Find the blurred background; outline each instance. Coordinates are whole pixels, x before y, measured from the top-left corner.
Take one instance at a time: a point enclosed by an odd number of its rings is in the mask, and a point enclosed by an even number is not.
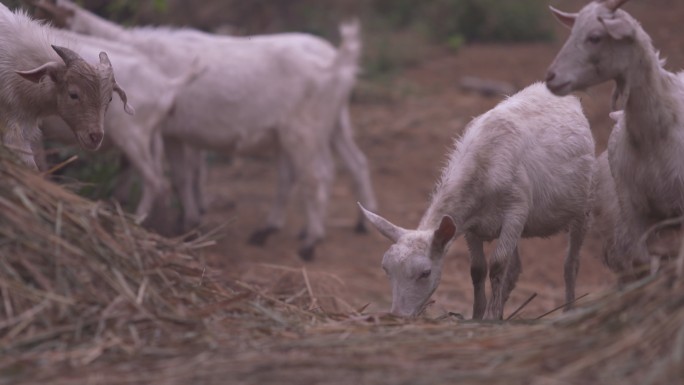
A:
[[[336,25],[345,18],[357,17],[362,20],[367,36],[367,52],[365,69],[372,75],[383,74],[417,62],[435,45],[457,50],[466,42],[527,41],[550,41],[553,37],[553,29],[545,8],[546,0],[499,1],[495,0],[431,0],[427,1],[397,0],[207,0],[200,1],[184,0],[82,0],[77,2],[93,12],[124,25],[160,25],[191,26],[205,31],[243,35],[293,31],[306,32],[332,39],[336,38]],[[13,0],[4,2],[11,6],[31,1]]]

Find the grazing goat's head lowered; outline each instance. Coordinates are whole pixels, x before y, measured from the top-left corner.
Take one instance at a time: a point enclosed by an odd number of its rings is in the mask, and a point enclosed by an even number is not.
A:
[[[438,228],[433,230],[409,230],[396,226],[380,216],[370,212],[361,207],[366,217],[378,230],[382,234],[394,243],[383,256],[382,267],[389,279],[392,289],[392,305],[391,312],[396,315],[404,317],[414,317],[419,315],[424,309],[440,282],[444,255],[456,234],[456,226],[452,218],[448,216],[444,216]]]

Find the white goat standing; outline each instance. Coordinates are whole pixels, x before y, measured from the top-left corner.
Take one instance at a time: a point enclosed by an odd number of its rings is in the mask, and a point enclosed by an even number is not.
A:
[[[416,230],[403,229],[370,212],[364,212],[380,232],[395,243],[384,255],[382,265],[389,277],[392,288],[392,312],[402,316],[415,316],[420,313],[439,284],[444,256],[452,240],[463,233],[470,249],[472,281],[474,288],[473,318],[501,319],[505,303],[521,271],[518,243],[521,237],[546,237],[565,230],[569,230],[569,246],[564,268],[567,303],[573,302],[576,276],[579,264],[579,252],[585,233],[591,203],[595,162],[593,138],[578,99],[574,97],[556,98],[542,84],[537,83],[508,98],[493,109],[472,121],[450,155],[449,161],[433,194],[431,203]],[[485,287],[488,268],[483,249],[483,242],[498,239],[489,269],[492,297],[487,303]]]
[[[69,126],[83,148],[95,151],[100,145],[104,136],[103,120],[113,92],[117,92],[124,102],[126,111],[133,113],[132,109],[127,103],[126,94],[115,81],[112,66],[106,53],[98,53],[99,63],[95,65],[88,64],[78,53],[61,45],[72,43],[58,38],[51,29],[33,20],[21,12],[14,13],[0,3],[0,127],[3,144],[16,152],[23,162],[33,168],[37,168],[31,149],[31,140],[39,134],[38,123],[41,118],[58,114]]]
[[[148,54],[170,73],[188,67],[188,56],[199,56],[208,67],[207,71],[183,92],[174,112],[164,124],[164,136],[170,152],[192,156],[193,152],[184,146],[222,150],[229,150],[250,145],[275,133],[280,145],[279,184],[277,198],[265,225],[250,238],[255,243],[263,243],[270,234],[283,226],[285,207],[294,181],[299,182],[307,218],[307,226],[300,254],[306,259],[312,257],[315,245],[324,237],[324,221],[330,187],[334,174],[331,149],[338,152],[354,179],[359,199],[371,209],[376,206],[366,159],[353,140],[347,102],[357,68],[360,45],[358,33],[349,28],[343,37],[349,37],[338,51],[323,40],[302,34],[290,34],[240,38],[219,36],[181,30],[141,28],[126,29],[100,18],[65,0],[50,1],[44,0],[36,3],[59,23],[74,31],[125,42]],[[199,222],[199,212],[191,185],[194,173],[176,171],[187,169],[177,164],[170,168],[182,181],[174,184],[187,187],[181,192],[186,228]]]
[[[575,90],[581,90],[606,81],[614,80],[624,106],[624,113],[616,116],[618,122],[611,134],[608,146],[608,160],[619,204],[619,218],[605,251],[609,267],[621,276],[621,281],[628,281],[646,273],[650,261],[648,251],[640,239],[646,230],[656,222],[682,215],[684,204],[684,83],[681,76],[666,71],[648,35],[634,18],[619,8],[626,0],[593,1],[576,14],[565,13],[552,9],[555,16],[564,24],[572,29],[570,36],[550,67],[547,77],[547,87],[556,95],[566,95]]]

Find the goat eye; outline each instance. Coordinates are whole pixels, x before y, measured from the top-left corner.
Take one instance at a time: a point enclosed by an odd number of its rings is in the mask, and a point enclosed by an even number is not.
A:
[[[602,39],[602,36],[598,35],[591,35],[587,37],[587,40],[589,43],[596,44],[600,43]]]
[[[79,99],[79,95],[76,93],[71,92],[70,91],[69,96],[72,100],[77,100]]]
[[[419,280],[428,278],[431,274],[431,270],[425,270],[427,271],[423,271],[418,278]]]

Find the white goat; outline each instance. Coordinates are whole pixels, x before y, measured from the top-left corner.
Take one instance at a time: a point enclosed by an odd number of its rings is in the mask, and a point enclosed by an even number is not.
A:
[[[415,316],[420,313],[439,284],[444,256],[452,240],[464,233],[470,250],[471,260],[471,275],[474,288],[473,318],[502,319],[504,305],[521,271],[518,243],[521,237],[546,237],[565,230],[569,231],[569,246],[564,268],[567,303],[573,302],[576,276],[579,264],[579,252],[585,233],[592,196],[592,184],[595,163],[593,138],[578,99],[574,97],[555,98],[541,83],[536,83],[505,100],[493,109],[472,121],[450,155],[449,161],[433,194],[431,203],[416,230],[403,229],[370,212],[364,212],[380,232],[395,243],[384,255],[382,265],[389,277],[392,288],[392,312],[402,316]],[[492,298],[487,302],[485,288],[488,268],[483,249],[483,242],[498,239],[489,269]]]
[[[64,119],[82,146],[89,150],[97,150],[104,137],[103,120],[113,92],[117,92],[124,102],[126,111],[132,113],[132,109],[127,103],[126,94],[115,81],[112,66],[106,53],[100,51],[98,55],[99,63],[94,65],[89,64],[76,52],[63,46],[73,42],[58,37],[51,29],[33,20],[22,12],[14,13],[0,3],[0,124],[3,144],[15,151],[22,161],[31,167],[37,168],[31,149],[31,140],[39,134],[38,124],[40,119],[56,114]],[[77,51],[81,52],[81,47],[72,47]]]
[[[117,68],[117,80],[131,91],[131,100],[137,107],[136,115],[132,117],[126,116],[120,109],[109,110],[105,116],[105,127],[108,134],[105,142],[121,150],[134,168],[142,176],[142,195],[135,214],[142,219],[150,213],[155,202],[162,208],[168,195],[169,186],[164,176],[160,124],[173,108],[176,96],[180,89],[199,74],[195,71],[183,77],[171,79],[162,73],[158,66],[136,50],[120,43],[65,31],[54,31],[58,36],[78,43],[82,51],[92,52],[95,47],[106,49],[112,62]],[[41,125],[44,136],[62,141],[68,141],[64,134],[64,124],[57,119],[47,119]]]
[[[291,34],[241,38],[218,36],[180,30],[140,28],[126,29],[100,18],[65,0],[50,1],[44,0],[36,3],[61,24],[74,31],[125,42],[148,54],[170,73],[187,66],[189,56],[199,56],[208,67],[206,72],[184,90],[174,112],[164,124],[163,131],[168,152],[176,154],[194,154],[186,145],[209,149],[226,150],[247,146],[275,133],[280,143],[279,186],[275,203],[264,227],[254,233],[250,240],[254,243],[264,243],[270,234],[283,226],[285,206],[295,181],[300,184],[307,218],[306,233],[300,253],[305,259],[312,258],[315,245],[324,237],[324,221],[330,187],[334,174],[331,149],[338,153],[353,176],[359,199],[370,208],[376,207],[366,159],[353,140],[347,102],[354,80],[360,48],[357,27],[347,27],[341,49],[336,51],[329,43],[317,38],[300,34]],[[186,187],[181,194],[186,225],[194,225],[200,219],[192,187]],[[192,186],[193,173],[180,172],[175,179],[184,178],[177,186]],[[178,160],[171,168],[172,172],[184,169]],[[180,156],[169,157],[170,162],[184,158]]]
[[[554,94],[563,95],[611,80],[616,81],[618,93],[624,104],[624,114],[617,114],[618,123],[611,133],[608,146],[608,159],[615,186],[620,212],[611,245],[606,245],[610,258],[616,258],[608,265],[620,276],[621,281],[628,281],[646,273],[650,260],[645,244],[638,241],[646,230],[658,221],[683,215],[684,202],[684,81],[681,76],[666,71],[648,35],[634,18],[619,8],[626,0],[593,1],[576,14],[565,13],[552,9],[555,16],[564,24],[572,29],[570,36],[550,67],[547,77],[547,86]]]

